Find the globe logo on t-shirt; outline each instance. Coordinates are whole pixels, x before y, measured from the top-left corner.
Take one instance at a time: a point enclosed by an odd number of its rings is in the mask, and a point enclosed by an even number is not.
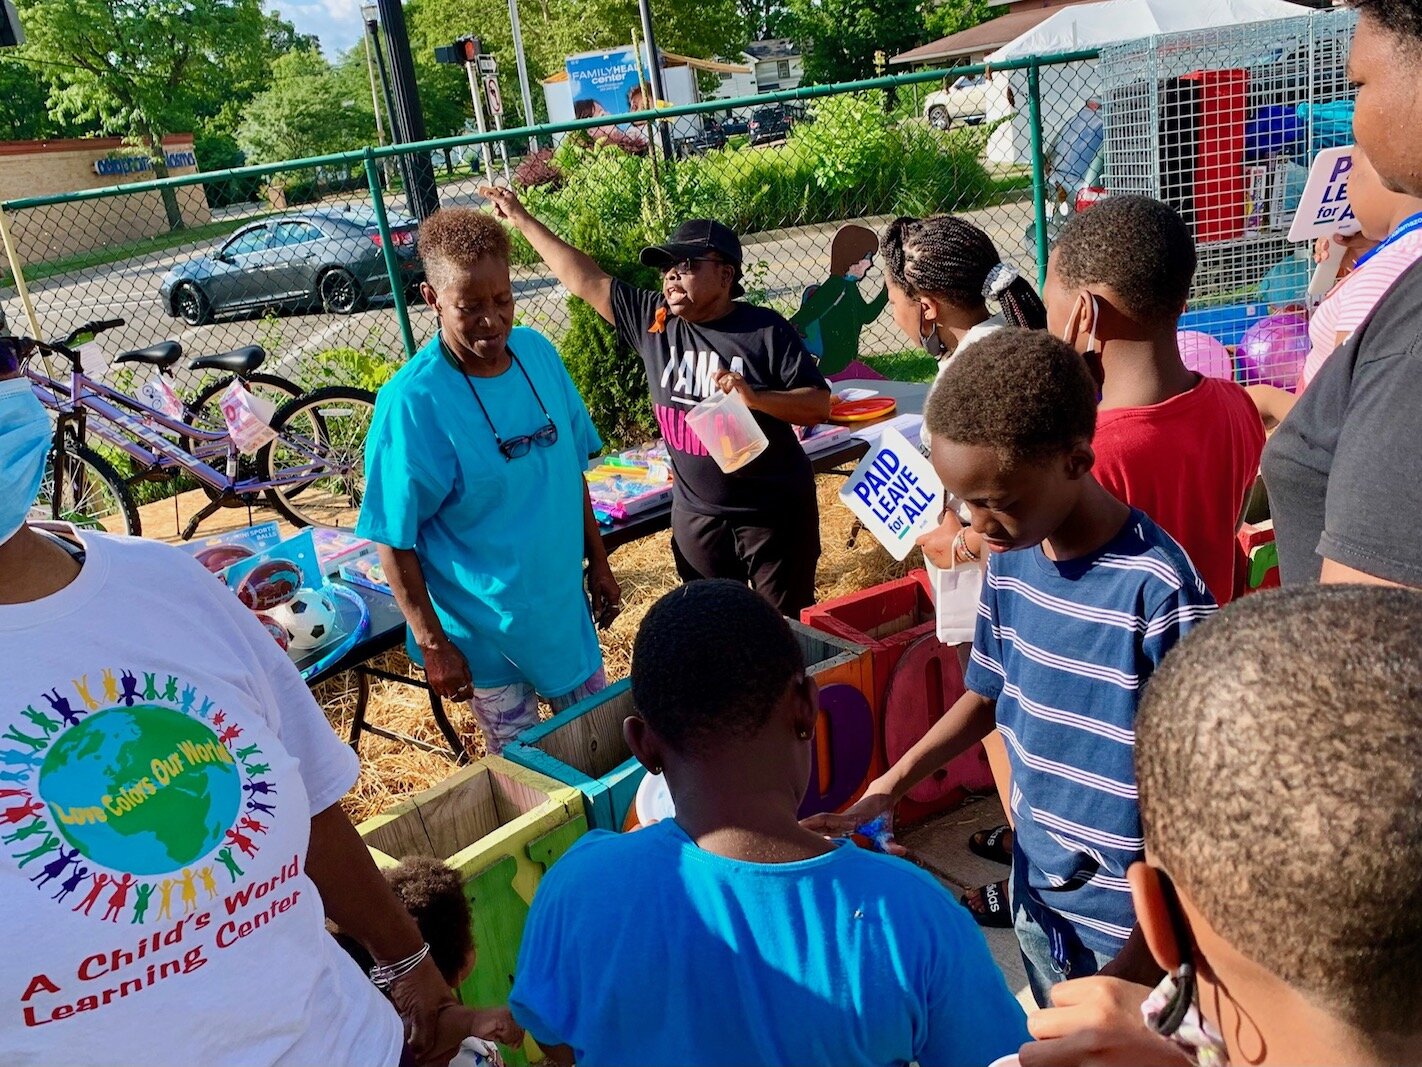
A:
[[[236,820],[243,793],[234,757],[205,721],[156,704],[137,704],[131,707],[113,706],[90,715],[55,739],[44,755],[38,778],[38,793],[52,815],[54,829],[85,857],[102,865],[140,875],[162,874],[182,868],[213,850]]]

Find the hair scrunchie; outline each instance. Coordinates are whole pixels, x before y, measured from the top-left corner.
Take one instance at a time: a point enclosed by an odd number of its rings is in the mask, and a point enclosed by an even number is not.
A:
[[[999,262],[989,270],[983,285],[982,294],[984,298],[990,298],[1000,301],[1002,294],[1021,276],[1014,266],[1003,262]]]

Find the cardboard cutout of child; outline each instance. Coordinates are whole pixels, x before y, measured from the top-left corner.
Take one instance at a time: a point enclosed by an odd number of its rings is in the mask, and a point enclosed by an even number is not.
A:
[[[832,381],[850,378],[880,378],[884,376],[858,361],[860,337],[863,327],[874,321],[886,306],[888,296],[886,286],[871,300],[865,301],[858,284],[866,275],[879,248],[878,238],[871,230],[856,224],[847,224],[836,231],[830,247],[830,277],[824,282],[805,291],[800,309],[789,319],[805,339],[806,345],[819,359],[821,372]]]

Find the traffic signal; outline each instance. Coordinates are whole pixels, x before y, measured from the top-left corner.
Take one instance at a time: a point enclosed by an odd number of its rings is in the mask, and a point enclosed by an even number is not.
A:
[[[10,47],[24,44],[26,38],[14,3],[9,0],[0,0],[0,47]]]
[[[482,44],[480,38],[476,36],[469,36],[458,39],[451,46],[435,48],[435,58],[438,63],[460,65],[475,62],[482,51]]]

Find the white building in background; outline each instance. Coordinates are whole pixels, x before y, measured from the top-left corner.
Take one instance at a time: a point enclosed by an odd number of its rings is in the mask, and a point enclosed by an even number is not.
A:
[[[743,72],[720,72],[718,87],[708,95],[710,99],[731,99],[798,88],[804,76],[803,57],[797,45],[788,39],[780,38],[754,42],[742,53],[740,59],[747,69]]]

